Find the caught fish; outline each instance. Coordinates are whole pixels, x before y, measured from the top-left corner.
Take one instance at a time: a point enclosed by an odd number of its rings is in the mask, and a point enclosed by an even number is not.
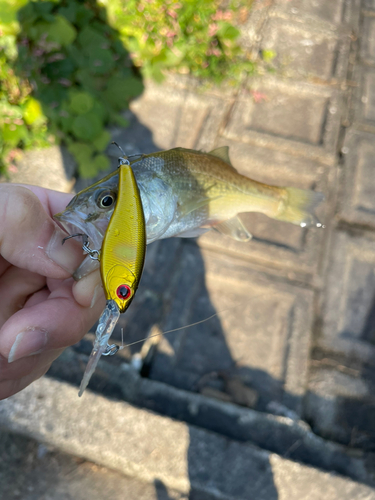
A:
[[[109,339],[121,313],[125,312],[134,298],[143,270],[146,248],[146,241],[145,222],[139,190],[131,167],[128,162],[120,160],[120,165],[116,175],[118,182],[116,193],[117,201],[115,207],[111,212],[111,216],[105,232],[103,243],[99,245],[100,250],[91,250],[86,240],[84,247],[91,257],[98,258],[103,286],[107,301],[106,306],[99,320],[94,345],[80,386],[79,397],[84,392],[102,354],[106,352]],[[101,203],[104,207],[114,202],[112,192],[102,192],[99,198]]]
[[[239,241],[248,241],[252,237],[237,215],[244,212],[260,212],[272,218],[302,226],[321,225],[314,213],[316,207],[324,197],[321,193],[289,187],[277,187],[258,182],[239,174],[231,164],[228,153],[228,147],[222,147],[207,153],[181,148],[132,157],[128,157],[139,189],[145,218],[147,244],[159,239],[174,237],[196,237],[212,228]],[[100,248],[110,219],[115,208],[118,192],[119,172],[114,172],[88,188],[81,191],[72,199],[65,211],[54,216],[70,234],[79,232],[86,234],[93,248]],[[88,256],[74,274],[75,279],[80,279],[99,266]]]

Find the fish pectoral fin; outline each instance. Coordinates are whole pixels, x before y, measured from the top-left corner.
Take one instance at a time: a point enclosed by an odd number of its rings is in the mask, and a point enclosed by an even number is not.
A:
[[[184,231],[174,236],[184,238],[189,238],[198,237],[203,234],[210,230],[212,228],[195,228],[197,229],[193,229],[185,231]]]
[[[252,237],[251,233],[247,229],[243,224],[241,220],[238,216],[237,216],[222,222],[219,224],[214,226],[213,228],[220,233],[226,236],[230,237],[236,241],[245,242],[249,241]]]
[[[221,197],[222,196],[218,196],[213,198],[206,197],[194,198],[191,200],[187,201],[180,205],[180,213],[183,218],[192,212],[206,206],[212,201],[217,199]]]
[[[218,158],[222,160],[228,164],[236,173],[237,171],[232,165],[229,156],[229,147],[227,146],[223,146],[213,150],[208,153],[209,154]]]

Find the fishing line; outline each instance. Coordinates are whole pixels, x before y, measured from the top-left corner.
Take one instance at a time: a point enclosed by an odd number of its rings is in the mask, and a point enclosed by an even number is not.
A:
[[[210,316],[206,318],[191,324],[173,329],[167,331],[154,334],[147,337],[131,343],[124,345],[119,346],[119,350],[132,346],[145,341],[152,338],[183,330],[206,322],[221,314],[222,314],[237,308],[246,303],[243,301],[236,306],[217,312]],[[266,295],[273,295],[277,292],[275,291],[269,294],[267,293],[262,294],[252,297],[252,300],[259,298]],[[123,340],[123,327],[122,330],[122,342]],[[246,302],[247,304],[250,302]]]

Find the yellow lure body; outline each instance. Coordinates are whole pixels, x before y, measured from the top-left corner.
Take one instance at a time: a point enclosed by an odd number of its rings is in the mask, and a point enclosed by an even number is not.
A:
[[[119,167],[119,173],[118,196],[115,208],[106,231],[102,246],[100,258],[100,266],[102,281],[106,298],[115,301],[121,313],[125,312],[132,300],[139,284],[143,269],[146,250],[146,227],[140,193],[131,166],[123,162]]]

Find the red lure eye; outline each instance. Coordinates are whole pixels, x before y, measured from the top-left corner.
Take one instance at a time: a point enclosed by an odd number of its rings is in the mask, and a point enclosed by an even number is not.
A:
[[[116,291],[117,296],[122,300],[128,299],[131,295],[131,290],[129,286],[123,284],[118,287]]]

